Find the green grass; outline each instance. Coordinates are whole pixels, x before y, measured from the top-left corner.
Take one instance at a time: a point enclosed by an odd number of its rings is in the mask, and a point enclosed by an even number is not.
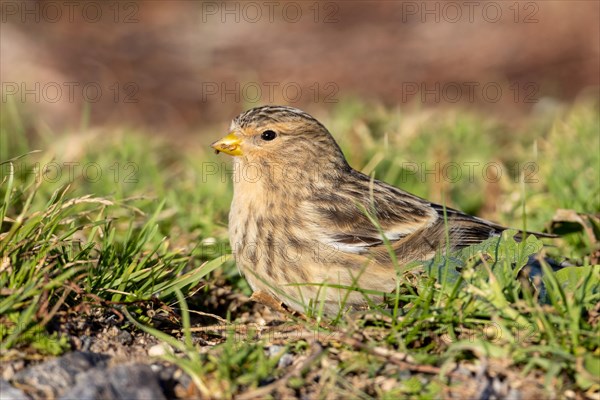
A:
[[[332,324],[318,325],[319,319],[294,322],[293,334],[280,335],[284,326],[272,328],[272,335],[236,334],[236,312],[199,307],[197,311],[220,314],[232,324],[220,344],[201,352],[193,337],[187,301],[192,314],[201,296],[219,285],[249,295],[250,289],[228,257],[227,216],[231,195],[227,159],[213,155],[207,146],[219,133],[182,139],[179,144],[130,130],[57,135],[37,130],[12,105],[1,121],[0,163],[0,340],[3,359],[14,358],[14,350],[52,356],[70,349],[70,341],[47,328],[56,316],[70,309],[120,310],[130,317],[122,323],[148,331],[173,348],[164,357],[189,373],[200,392],[229,397],[244,393],[309,394],[322,397],[330,390],[357,398],[409,396],[429,399],[443,396],[444,390],[460,390],[461,377],[455,367],[487,366],[489,374],[502,373],[509,380],[538,383],[540,393],[563,393],[566,389],[588,394],[599,391],[600,360],[598,318],[600,267],[589,264],[599,247],[600,180],[599,127],[598,102],[586,101],[552,115],[534,116],[510,127],[500,121],[465,112],[405,112],[362,103],[344,103],[320,117],[338,139],[352,166],[414,193],[514,227],[540,231],[548,227],[557,209],[576,210],[587,226],[570,222],[570,232],[543,250],[555,258],[581,265],[554,272],[546,269],[542,281],[531,282],[518,276],[528,257],[541,249],[543,243],[531,237],[519,245],[509,236],[398,271],[402,278],[387,304],[356,316],[340,315]],[[182,338],[173,337],[143,312],[144,304],[157,301],[180,311]],[[306,356],[303,362],[284,368],[277,365],[282,354],[267,356],[264,346],[278,342],[290,354]],[[452,163],[461,166],[461,175],[435,176],[426,172]],[[503,175],[486,180],[482,174],[489,162]],[[390,380],[393,390],[386,394],[384,380]]]

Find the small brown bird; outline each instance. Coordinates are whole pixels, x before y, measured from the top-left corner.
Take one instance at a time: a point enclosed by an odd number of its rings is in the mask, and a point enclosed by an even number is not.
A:
[[[437,252],[476,244],[501,233],[506,227],[433,203],[356,171],[347,162],[337,143],[325,127],[313,117],[298,109],[282,106],[263,106],[244,112],[232,121],[229,135],[211,145],[214,149],[234,156],[234,193],[229,216],[229,237],[238,267],[256,293],[277,299],[298,312],[323,309],[326,314],[334,314],[341,309],[365,307],[369,302],[382,300],[381,293],[390,293],[395,287],[397,265],[402,266],[412,261],[429,259]]]

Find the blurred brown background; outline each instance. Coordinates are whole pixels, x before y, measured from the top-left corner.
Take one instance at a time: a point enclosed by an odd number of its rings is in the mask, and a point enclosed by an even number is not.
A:
[[[39,122],[58,132],[78,126],[88,111],[90,125],[126,125],[173,133],[194,131],[209,123],[226,121],[243,109],[266,103],[284,103],[310,110],[333,106],[347,98],[358,98],[403,107],[439,107],[459,105],[480,108],[507,118],[525,114],[541,104],[570,101],[585,91],[599,91],[600,3],[596,1],[477,1],[473,2],[403,1],[358,1],[336,2],[293,1],[251,2],[219,1],[71,1],[2,1],[0,37],[2,94],[2,109],[16,104]]]

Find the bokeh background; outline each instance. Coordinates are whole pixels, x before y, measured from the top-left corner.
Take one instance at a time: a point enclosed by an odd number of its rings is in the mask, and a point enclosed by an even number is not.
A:
[[[316,1],[0,0],[0,377],[31,392],[50,379],[27,375],[40,356],[79,350],[114,355],[120,360],[148,362],[148,355],[166,336],[141,335],[121,313],[125,310],[170,336],[186,325],[183,303],[176,293],[180,289],[189,304],[198,341],[178,355],[169,360],[193,367],[194,383],[203,380],[214,395],[200,395],[185,374],[161,372],[170,399],[181,385],[184,398],[264,398],[252,390],[277,385],[273,398],[369,397],[534,398],[598,399],[598,327],[599,317],[597,266],[600,261],[600,1]],[[543,255],[578,266],[547,275],[546,289],[532,294],[526,281],[514,279],[529,254],[543,245],[532,240],[518,247],[509,237],[485,250],[476,247],[443,261],[408,267],[394,296],[393,315],[378,306],[368,313],[350,314],[333,323],[346,338],[365,338],[360,347],[335,339],[314,354],[304,335],[283,343],[290,365],[281,367],[263,341],[255,341],[255,327],[284,327],[276,313],[248,299],[253,292],[232,261],[227,222],[232,197],[231,156],[214,154],[208,144],[226,134],[231,119],[247,108],[272,103],[289,105],[308,110],[331,131],[353,168],[417,195],[517,229],[558,233],[561,238],[545,240]],[[231,324],[245,328],[243,337],[220,328]],[[459,374],[449,381],[432,368]],[[490,322],[508,336],[489,335]],[[56,391],[53,397],[82,398]],[[35,378],[20,382],[19,373]],[[119,381],[133,382],[119,372]]]
[[[80,127],[83,119],[88,126],[135,126],[156,134],[174,135],[198,132],[210,124],[226,125],[229,119],[247,107],[269,103],[287,104],[318,112],[354,98],[399,108],[460,107],[476,108],[511,121],[538,110],[571,101],[588,92],[598,93],[600,70],[599,1],[478,1],[474,2],[402,1],[345,1],[333,2],[295,1],[254,2],[220,1],[143,1],[2,1],[0,33],[2,108],[12,101],[37,124],[57,134]]]

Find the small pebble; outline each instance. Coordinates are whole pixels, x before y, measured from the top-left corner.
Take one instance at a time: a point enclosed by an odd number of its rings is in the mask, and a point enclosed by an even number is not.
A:
[[[123,345],[130,345],[133,341],[133,339],[132,334],[125,330],[120,330],[116,337],[116,340]]]
[[[277,345],[273,345],[269,347],[268,346],[267,352],[268,350],[268,356],[270,357],[274,357],[278,355],[284,350],[284,347],[282,346]]]
[[[152,357],[158,357],[167,354],[167,352],[172,352],[172,347],[169,345],[165,343],[160,343],[149,348],[148,351],[148,355]]]
[[[280,359],[277,366],[279,368],[285,368],[289,366],[293,363],[294,359],[292,355],[288,353],[285,353]]]
[[[25,365],[24,361],[22,360],[19,360],[12,362],[7,366],[5,368],[2,372],[2,375],[0,379],[5,379],[3,380],[9,381],[12,379],[16,372],[20,371],[20,370],[24,369]]]

